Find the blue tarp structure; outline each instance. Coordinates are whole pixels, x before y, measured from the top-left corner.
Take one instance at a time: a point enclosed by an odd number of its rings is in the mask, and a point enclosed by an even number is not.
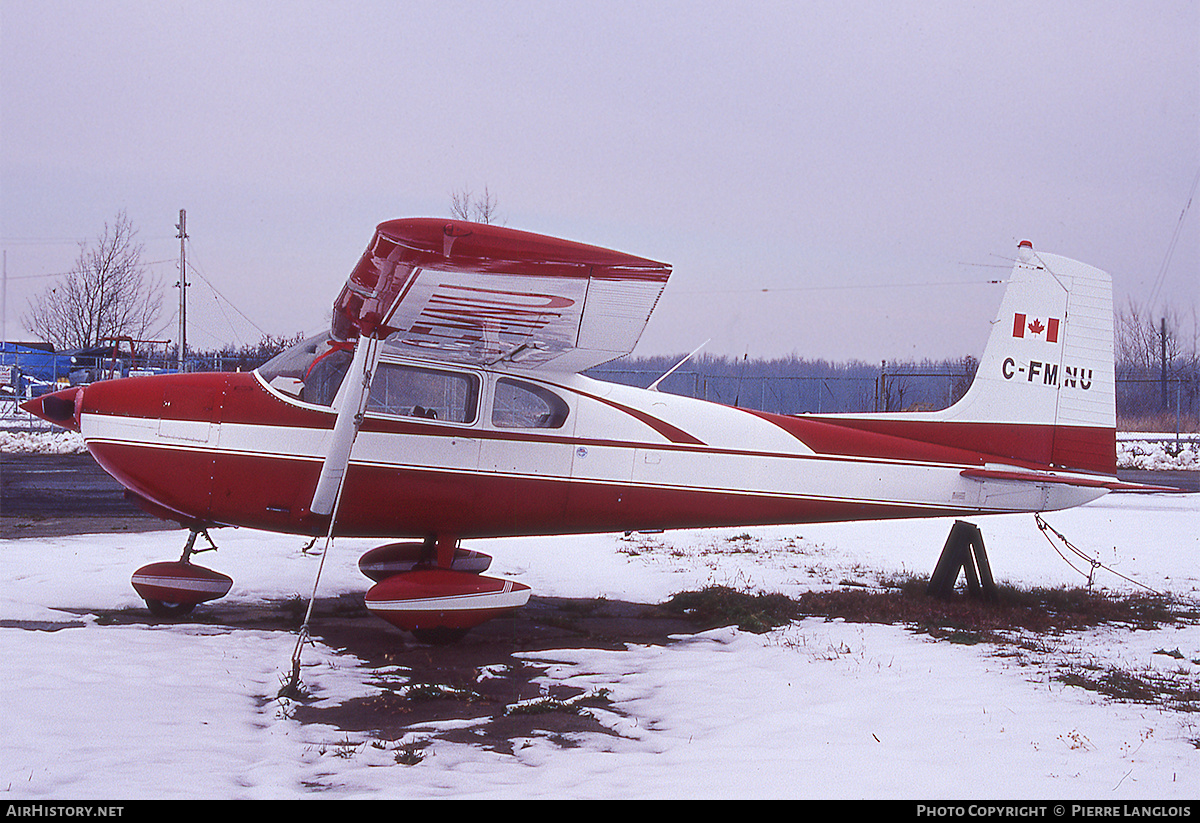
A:
[[[0,345],[0,381],[16,388],[18,393],[23,396],[30,384],[44,384],[49,388],[54,386],[60,378],[69,379],[71,368],[71,352],[64,353],[51,351],[19,343],[5,342]]]

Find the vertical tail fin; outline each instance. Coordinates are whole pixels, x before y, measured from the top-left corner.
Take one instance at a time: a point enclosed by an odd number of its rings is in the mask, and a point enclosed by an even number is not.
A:
[[[1111,278],[1105,272],[1065,257],[1035,252],[1028,240],[1023,242],[974,381],[966,395],[956,404],[938,415],[941,420],[969,423],[1007,424],[1032,427],[1031,453],[1017,456],[1062,468],[1111,473],[1115,472],[1115,382],[1113,352],[1113,315]]]

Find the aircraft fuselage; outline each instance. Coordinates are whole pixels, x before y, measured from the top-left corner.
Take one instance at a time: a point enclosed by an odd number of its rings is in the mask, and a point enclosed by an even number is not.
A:
[[[768,414],[566,374],[535,375],[384,359],[352,453],[336,518],[337,535],[392,537],[478,537],[712,527],[1053,510],[1077,505],[1104,494],[1104,489],[1060,483],[1035,484],[963,474],[998,464],[1022,466],[1007,456],[1053,434],[1052,426],[984,424],[929,425],[916,421]],[[90,384],[76,403],[76,421],[94,458],[123,485],[181,523],[228,525],[302,534],[325,534],[329,520],[308,511],[336,416],[331,406],[304,400],[268,384],[258,372],[168,375]],[[398,386],[391,398],[388,379]]]

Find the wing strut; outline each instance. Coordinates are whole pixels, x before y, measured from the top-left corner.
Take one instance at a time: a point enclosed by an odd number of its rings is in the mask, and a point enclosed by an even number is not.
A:
[[[370,388],[381,350],[381,341],[373,335],[361,335],[355,349],[352,363],[335,399],[337,416],[329,445],[310,507],[311,513],[323,516],[332,514],[341,489],[353,445],[361,425]]]
[[[346,473],[352,449],[361,425],[374,374],[378,363],[382,342],[373,334],[361,334],[358,340],[351,365],[335,399],[337,415],[330,443],[310,508],[311,513],[330,516],[324,548],[315,577],[304,620],[299,631],[291,662],[291,674],[280,689],[279,696],[295,698],[301,693],[300,682],[301,651],[310,634],[309,626],[318,586],[326,557],[329,555]]]

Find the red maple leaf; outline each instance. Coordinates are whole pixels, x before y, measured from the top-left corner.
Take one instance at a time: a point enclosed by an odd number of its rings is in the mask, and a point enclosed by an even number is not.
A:
[[[1040,334],[1044,329],[1044,327],[1036,317],[1032,322],[1028,324],[1028,327],[1031,332],[1035,334]]]

